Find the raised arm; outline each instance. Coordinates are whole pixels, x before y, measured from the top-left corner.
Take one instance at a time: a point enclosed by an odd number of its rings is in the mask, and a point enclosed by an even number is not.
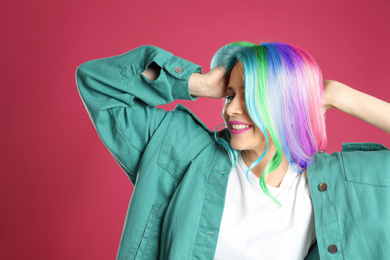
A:
[[[229,77],[226,73],[226,70],[221,66],[215,68],[204,74],[194,73],[190,76],[188,86],[190,94],[197,97],[206,97],[218,99],[227,96],[227,87]],[[157,64],[153,63],[142,74],[150,80],[153,81],[157,79],[160,73],[160,68]]]
[[[362,120],[381,129],[390,134],[390,103],[384,101],[354,89],[342,83],[332,80],[324,80],[324,109],[335,108]]]
[[[138,165],[144,149],[154,133],[160,126],[164,119],[168,119],[172,114],[154,106],[167,104],[176,99],[196,100],[190,93],[188,86],[190,76],[195,72],[201,73],[200,66],[175,56],[171,53],[154,46],[142,46],[123,54],[111,57],[93,60],[81,64],[76,70],[76,80],[79,93],[100,138],[122,168],[129,176],[132,182],[135,183]],[[143,73],[150,67],[156,69],[158,75],[150,79]]]

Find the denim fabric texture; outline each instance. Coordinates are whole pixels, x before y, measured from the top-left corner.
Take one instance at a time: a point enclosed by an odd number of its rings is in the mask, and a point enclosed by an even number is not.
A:
[[[134,186],[118,250],[117,259],[213,259],[215,252],[224,205],[228,179],[231,168],[227,152],[214,141],[214,133],[187,108],[179,103],[173,111],[166,111],[155,106],[170,103],[176,99],[193,100],[198,98],[190,95],[188,87],[189,78],[194,72],[201,73],[201,67],[157,47],[146,45],[117,56],[88,61],[77,67],[76,78],[79,93],[97,133],[114,158],[127,175]],[[382,145],[366,143],[343,144],[342,152],[315,154],[315,162],[307,169],[315,216],[317,242],[308,253],[307,259],[390,259],[390,151]],[[151,81],[141,74],[153,61],[162,68],[156,81]],[[328,188],[323,191],[318,187],[325,182]],[[223,129],[218,134],[225,134]]]

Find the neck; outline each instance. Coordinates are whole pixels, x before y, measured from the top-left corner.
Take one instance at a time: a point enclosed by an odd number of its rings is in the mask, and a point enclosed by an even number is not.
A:
[[[270,186],[275,187],[279,187],[286,173],[288,168],[288,164],[287,160],[283,154],[282,162],[275,170],[267,174],[265,178],[265,183]],[[272,142],[270,142],[268,150],[264,157],[256,166],[251,169],[251,172],[255,174],[260,179],[268,163],[270,162],[276,151],[276,148]],[[241,153],[244,162],[248,167],[256,160],[261,156],[262,152],[254,150],[243,150]]]

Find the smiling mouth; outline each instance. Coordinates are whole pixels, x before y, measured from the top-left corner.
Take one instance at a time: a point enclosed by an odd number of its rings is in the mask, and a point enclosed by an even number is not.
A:
[[[244,122],[238,121],[231,120],[233,121],[229,121],[230,126],[231,124],[232,130],[244,130],[242,129],[246,130],[253,126]]]
[[[238,124],[234,124],[233,126],[232,124],[232,129],[238,130],[245,129],[251,127],[251,125],[246,125]]]

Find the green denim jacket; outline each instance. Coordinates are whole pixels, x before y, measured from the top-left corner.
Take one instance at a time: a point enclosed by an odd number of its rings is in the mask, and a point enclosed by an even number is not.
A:
[[[135,186],[129,206],[116,259],[213,259],[215,252],[224,205],[228,179],[231,168],[227,152],[214,141],[214,133],[188,109],[179,103],[173,111],[158,110],[157,105],[167,104],[176,99],[197,100],[189,94],[188,84],[189,78],[193,72],[201,73],[201,67],[154,46],[142,46],[121,55],[89,61],[82,64],[77,68],[76,79],[79,93],[100,138]],[[315,216],[317,242],[305,259],[390,259],[390,151],[382,145],[367,143],[343,144],[342,153],[336,152],[332,154],[321,153],[315,154],[315,162],[307,169]],[[162,68],[156,81],[151,81],[141,74],[153,61]],[[223,129],[218,135],[226,134]]]

